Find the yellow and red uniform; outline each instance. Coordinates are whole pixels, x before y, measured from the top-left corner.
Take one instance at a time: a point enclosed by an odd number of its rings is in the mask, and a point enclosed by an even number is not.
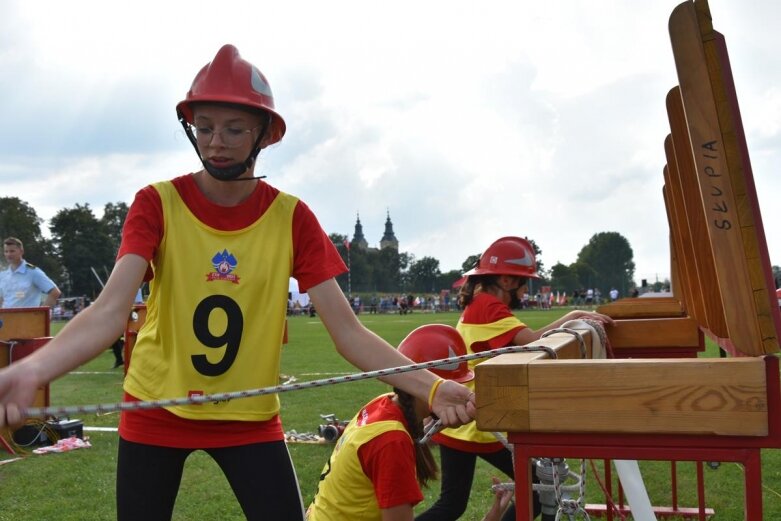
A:
[[[463,337],[468,354],[478,353],[511,345],[516,333],[527,326],[514,315],[508,306],[496,297],[488,293],[477,293],[462,314],[456,328]],[[445,429],[433,437],[434,441],[442,445],[465,452],[480,453],[494,452],[502,449],[503,445],[498,441],[492,433],[478,430],[474,421],[457,428]],[[469,360],[470,369],[474,369],[482,360]],[[474,380],[464,383],[474,391]]]
[[[381,519],[381,510],[405,504],[414,505],[422,501],[423,496],[417,481],[414,443],[405,426],[406,422],[401,409],[393,401],[391,393],[376,398],[361,409],[345,429],[323,471],[317,494],[307,512],[307,521],[339,521],[347,519],[354,521],[377,521]]]
[[[150,400],[226,392],[270,386],[278,384],[279,359],[284,329],[289,277],[294,275],[303,291],[346,270],[343,262],[311,211],[299,200],[260,181],[251,196],[236,207],[223,208],[207,200],[189,175],[159,183],[139,191],[127,217],[119,257],[132,252],[151,261],[147,279],[151,280],[146,323],[139,333],[125,385],[126,400]],[[155,410],[122,412],[120,435],[130,441],[173,447],[217,447],[283,439],[276,395]]]

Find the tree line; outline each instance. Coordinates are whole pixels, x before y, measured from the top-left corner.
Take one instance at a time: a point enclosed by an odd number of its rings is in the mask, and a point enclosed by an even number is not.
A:
[[[99,219],[87,202],[59,210],[51,220],[48,238],[42,232],[43,221],[29,204],[16,197],[0,197],[0,237],[16,236],[24,242],[26,260],[41,267],[55,281],[66,296],[96,297],[112,269],[121,239],[122,226],[128,211],[128,206],[125,202],[107,203]],[[463,273],[476,265],[481,252],[466,257],[460,269],[441,271],[439,259],[428,256],[417,258],[409,252],[401,252],[393,248],[377,249],[363,249],[349,242],[346,235],[331,232],[330,238],[351,270],[336,279],[345,293],[435,293],[450,289]],[[554,291],[571,292],[585,288],[600,288],[605,295],[612,286],[618,289],[622,296],[628,295],[635,286],[633,279],[635,267],[632,249],[627,239],[617,232],[601,232],[594,235],[580,251],[576,261],[569,265],[557,263],[548,270],[538,261],[538,271],[542,276],[541,281],[534,281],[531,290],[532,294],[542,286],[551,286]],[[535,242],[531,240],[539,260],[542,251]]]
[[[398,251],[392,248],[378,249],[363,249],[348,241],[347,236],[339,234],[330,234],[331,239],[350,268],[349,274],[340,275],[337,279],[344,292],[371,293],[435,293],[452,288],[453,284],[461,278],[462,274],[476,266],[481,252],[468,256],[457,270],[442,271],[438,259],[428,256],[418,259],[411,253]],[[553,290],[571,294],[575,291],[588,288],[601,288],[605,295],[613,286],[625,297],[636,287],[633,280],[635,268],[632,249],[627,239],[617,232],[601,232],[594,235],[579,253],[576,262],[569,265],[557,263],[548,271],[540,260],[542,251],[536,242],[530,239],[537,257],[537,270],[541,277],[540,281],[531,281],[530,290],[532,295],[543,286],[550,286]]]

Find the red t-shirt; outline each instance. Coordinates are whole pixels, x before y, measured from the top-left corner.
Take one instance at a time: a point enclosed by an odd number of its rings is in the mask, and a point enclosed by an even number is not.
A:
[[[509,306],[491,293],[476,293],[470,304],[465,307],[460,320],[467,325],[491,324],[503,319],[514,316]],[[527,326],[519,321],[518,325],[490,339],[480,342],[474,342],[469,348],[473,353],[477,353],[512,345],[515,335]]]
[[[476,294],[473,299],[465,308],[460,319],[458,326],[459,331],[468,343],[471,337],[469,333],[474,329],[478,329],[484,325],[490,325],[509,318],[514,318],[510,323],[502,325],[507,328],[486,340],[472,341],[467,347],[468,353],[478,353],[512,345],[516,334],[527,326],[515,317],[508,305],[492,294],[480,292]],[[504,447],[500,441],[493,442],[477,441],[465,439],[463,434],[459,437],[448,435],[448,429],[443,432],[435,434],[431,440],[441,445],[464,452],[475,453],[489,453],[502,450]],[[467,428],[462,426],[461,433]],[[483,337],[487,335],[483,334],[478,336]]]
[[[122,411],[119,428],[120,435],[128,441],[172,447],[190,448],[230,446],[285,439],[279,416],[266,421],[257,422],[188,420],[177,416],[164,409]],[[346,267],[338,252],[307,205],[299,200],[294,211],[292,227],[294,254],[292,276],[297,279],[300,290],[304,291],[346,271]],[[210,227],[226,231],[239,230],[250,225],[262,216],[280,191],[262,181],[258,182],[254,191],[244,202],[232,207],[223,207],[208,200],[199,189],[192,174],[172,179],[173,184],[187,206],[198,219]],[[125,221],[118,259],[129,253],[136,254],[151,262],[155,256],[163,236],[164,228],[162,205],[158,192],[150,185],[137,192]],[[144,280],[151,280],[153,273],[150,266]],[[137,401],[134,397],[125,393],[125,401]]]
[[[424,498],[417,482],[415,452],[408,434],[397,429],[379,435],[357,449],[362,468],[373,484],[379,507],[383,509],[405,504],[415,505]],[[360,414],[361,422],[367,424],[382,421],[394,420],[400,422],[407,427],[407,422],[401,410],[391,399],[391,394],[367,404]]]

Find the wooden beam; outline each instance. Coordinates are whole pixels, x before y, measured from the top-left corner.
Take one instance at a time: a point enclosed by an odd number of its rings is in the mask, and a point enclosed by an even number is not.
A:
[[[49,307],[37,307],[35,308],[10,308],[0,309],[0,340],[35,338],[49,336],[50,329],[49,322]]]
[[[653,318],[680,317],[686,315],[680,301],[673,298],[663,297],[653,298],[625,298],[617,301],[602,305],[597,308],[598,312],[606,314],[614,319],[619,318]]]
[[[745,436],[764,436],[768,434],[768,408],[764,361],[760,358],[702,359],[558,360],[532,359],[509,359],[504,355],[476,366],[477,425],[482,431],[539,432],[702,434]]]
[[[617,320],[615,326],[605,328],[612,348],[662,347],[669,346],[694,348],[699,347],[701,338],[697,322],[693,317],[672,317],[674,318],[635,319]]]
[[[483,423],[480,428],[487,431],[504,431],[508,429],[491,428],[492,425],[500,425],[508,422],[514,425],[523,425],[523,430],[528,430],[528,394],[529,386],[527,370],[531,361],[549,358],[546,352],[508,354],[484,361],[476,366],[476,370],[488,363],[491,367],[491,371],[483,372],[481,391],[476,393],[476,398],[478,411],[482,410]],[[559,359],[581,359],[580,342],[573,335],[565,333],[557,333],[533,342],[531,345],[548,347],[554,351]],[[582,330],[582,336],[587,348],[586,357],[591,358],[591,330]]]
[[[670,140],[671,150],[666,149],[670,171],[670,183],[678,187],[682,212],[682,233],[686,234],[685,240],[690,241],[691,248],[683,251],[684,255],[691,258],[694,269],[688,276],[696,277],[693,281],[703,300],[705,319],[700,321],[701,326],[719,337],[725,338],[729,335],[724,314],[723,301],[716,271],[713,248],[708,233],[708,226],[694,160],[694,154],[682,102],[680,87],[675,87],[668,92],[666,99],[667,114],[671,131]]]

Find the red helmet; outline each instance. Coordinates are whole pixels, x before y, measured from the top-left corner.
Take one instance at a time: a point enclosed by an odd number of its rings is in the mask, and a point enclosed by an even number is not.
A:
[[[269,126],[262,140],[261,148],[277,142],[283,137],[286,127],[284,120],[274,109],[274,101],[270,86],[264,75],[252,64],[242,59],[236,47],[227,43],[218,52],[213,60],[202,68],[195,78],[187,94],[186,99],[177,104],[177,112],[189,123],[193,122],[192,104],[199,102],[216,102],[238,104],[266,111],[270,118]]]
[[[397,350],[416,363],[420,363],[466,355],[466,347],[463,339],[456,329],[451,326],[440,324],[428,324],[419,327],[412,331],[399,345]],[[474,379],[474,373],[470,370],[466,361],[433,367],[432,372],[443,378],[462,383]]]
[[[536,270],[537,266],[533,245],[526,239],[511,236],[498,239],[487,248],[480,258],[477,267],[467,272],[463,276],[482,275],[506,275],[533,278],[540,278]]]

